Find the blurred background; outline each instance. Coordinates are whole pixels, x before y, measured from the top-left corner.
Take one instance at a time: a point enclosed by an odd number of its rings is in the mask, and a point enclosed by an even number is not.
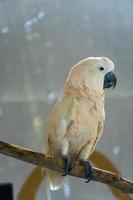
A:
[[[70,68],[81,59],[91,56],[106,56],[113,60],[116,66],[118,81],[116,89],[108,92],[108,96],[106,99],[106,122],[103,136],[97,146],[97,150],[105,154],[126,178],[133,179],[133,132],[133,51],[133,1],[129,0],[100,0],[75,0],[71,1],[59,0],[22,0],[0,0],[0,139],[42,152],[44,140],[44,131],[47,115],[52,106],[57,99],[62,89]],[[14,199],[17,199],[20,189],[28,174],[29,174],[34,166],[11,158],[0,155],[0,182],[12,182],[14,186]],[[103,200],[105,199],[112,200],[116,199],[104,184],[96,183],[85,184],[84,180],[70,178],[70,184],[72,192],[71,199],[76,200]],[[36,196],[36,200],[40,200],[44,199],[44,190],[43,183]],[[52,199],[63,199],[63,191],[52,193]]]

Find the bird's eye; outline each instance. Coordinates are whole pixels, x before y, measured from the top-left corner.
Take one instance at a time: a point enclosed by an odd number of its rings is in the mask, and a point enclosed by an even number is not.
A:
[[[104,67],[102,66],[100,66],[99,69],[100,71],[104,71]]]

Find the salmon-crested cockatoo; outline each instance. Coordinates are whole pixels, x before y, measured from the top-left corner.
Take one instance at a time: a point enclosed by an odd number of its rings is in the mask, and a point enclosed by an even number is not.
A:
[[[89,157],[93,152],[100,137],[102,133],[105,119],[104,102],[105,97],[107,88],[115,87],[117,80],[114,71],[114,65],[112,61],[105,57],[89,57],[79,62],[71,68],[67,79],[61,96],[53,108],[49,116],[46,130],[45,141],[45,153],[53,156],[62,157],[65,162],[65,171],[64,175],[68,174],[71,169],[71,163],[73,160],[78,161],[85,166],[86,172],[86,177],[88,177],[88,182],[91,178],[92,174],[92,169],[91,165],[88,160]],[[49,179],[49,184],[51,190],[56,190],[60,188],[63,184],[64,176],[60,173],[51,170],[47,170],[48,175]]]

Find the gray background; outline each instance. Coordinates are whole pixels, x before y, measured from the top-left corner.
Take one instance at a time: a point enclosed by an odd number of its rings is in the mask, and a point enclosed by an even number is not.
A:
[[[103,136],[98,145],[97,149],[104,153],[120,170],[125,177],[133,179],[133,157],[132,153],[133,149],[133,79],[133,1],[129,0],[99,0],[74,0],[70,1],[62,0],[22,0],[0,0],[0,138],[35,150],[42,151],[43,145],[44,130],[47,114],[58,96],[63,86],[70,68],[72,66],[81,59],[91,56],[107,56],[115,62],[118,79],[118,84],[116,89],[109,92],[106,101],[106,123]],[[31,170],[33,166],[29,164],[0,155],[0,182],[13,182],[16,197],[23,182]],[[72,199],[94,200],[115,199],[106,186],[99,183],[91,183],[89,187],[80,180],[71,179]],[[54,199],[63,199],[63,191],[52,193]],[[38,200],[44,199],[43,186],[36,198]]]

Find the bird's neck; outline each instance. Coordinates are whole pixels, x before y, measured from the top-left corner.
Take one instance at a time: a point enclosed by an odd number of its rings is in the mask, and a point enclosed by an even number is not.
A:
[[[104,103],[105,95],[105,91],[101,92],[98,92],[94,90],[90,89],[85,86],[76,88],[72,87],[72,85],[67,84],[64,89],[64,96],[69,96],[70,94],[72,98],[75,98],[86,99],[94,101],[94,100],[96,101],[100,101]]]

